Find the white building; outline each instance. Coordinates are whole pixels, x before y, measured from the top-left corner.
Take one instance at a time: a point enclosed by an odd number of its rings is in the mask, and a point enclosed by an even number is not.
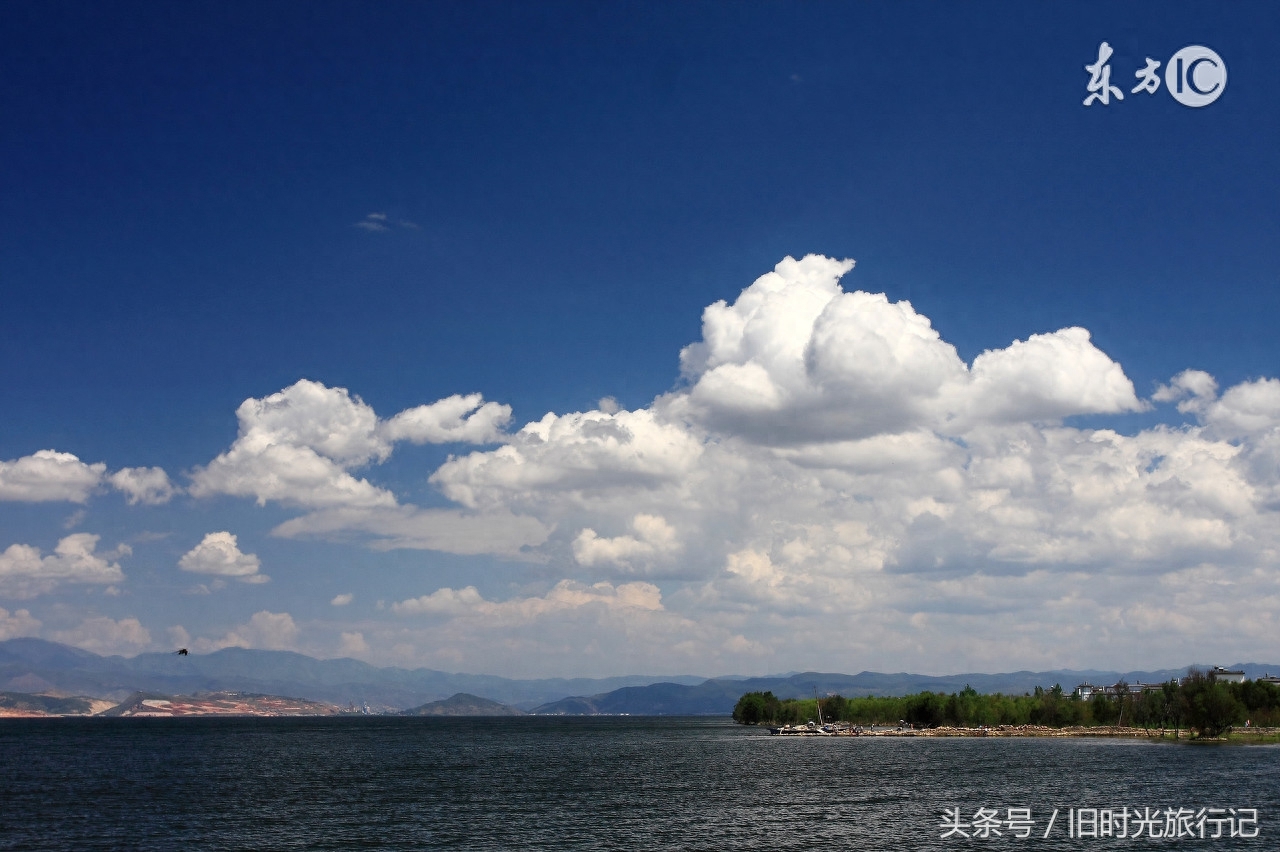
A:
[[[1246,680],[1244,670],[1235,671],[1226,669],[1220,666],[1215,666],[1211,672],[1212,676],[1219,682],[1232,683],[1240,683]]]

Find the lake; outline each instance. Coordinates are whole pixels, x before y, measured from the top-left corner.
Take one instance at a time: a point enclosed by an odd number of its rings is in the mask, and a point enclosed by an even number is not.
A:
[[[1054,849],[1105,848],[1280,849],[1280,748],[1197,745],[1107,739],[787,738],[735,725],[725,718],[537,717],[482,719],[342,717],[334,718],[0,719],[0,850],[336,849],[603,850]],[[1168,822],[1184,836],[1151,840]],[[1141,826],[1143,840],[1117,838],[1123,821],[1128,835]],[[1203,822],[1206,838],[1188,837]]]

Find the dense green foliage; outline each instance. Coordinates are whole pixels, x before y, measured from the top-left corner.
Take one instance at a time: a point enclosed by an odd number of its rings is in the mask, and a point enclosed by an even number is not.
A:
[[[906,722],[918,727],[1001,725],[1041,725],[1053,727],[1115,725],[1165,729],[1191,729],[1201,736],[1214,737],[1247,720],[1257,726],[1280,726],[1280,686],[1254,681],[1235,684],[1219,682],[1210,674],[1193,670],[1182,682],[1172,681],[1139,693],[1110,696],[1097,694],[1088,701],[1064,692],[1060,685],[1019,696],[980,694],[969,687],[951,694],[925,692],[907,696],[847,698],[837,695],[821,699],[821,719],[867,725]],[[801,724],[818,718],[818,699],[779,699],[771,692],[743,694],[732,712],[734,720],[743,724]]]

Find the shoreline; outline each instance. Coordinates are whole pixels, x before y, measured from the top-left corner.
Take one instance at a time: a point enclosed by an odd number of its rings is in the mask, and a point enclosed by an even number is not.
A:
[[[1247,743],[1267,744],[1280,743],[1280,728],[1249,727],[1230,730],[1222,737],[1210,738],[1198,737],[1189,729],[1151,729],[1123,726],[1077,726],[1055,727],[1036,725],[1000,725],[996,726],[963,727],[943,726],[932,728],[899,728],[826,731],[801,727],[786,729],[767,728],[770,733],[782,736],[873,737],[921,737],[942,738],[1013,737],[1060,738],[1082,737],[1163,740],[1194,742]]]

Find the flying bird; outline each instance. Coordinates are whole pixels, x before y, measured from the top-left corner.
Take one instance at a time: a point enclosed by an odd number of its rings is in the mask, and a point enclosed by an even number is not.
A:
[[[188,654],[188,649],[182,648],[175,652],[176,655],[187,656]]]

